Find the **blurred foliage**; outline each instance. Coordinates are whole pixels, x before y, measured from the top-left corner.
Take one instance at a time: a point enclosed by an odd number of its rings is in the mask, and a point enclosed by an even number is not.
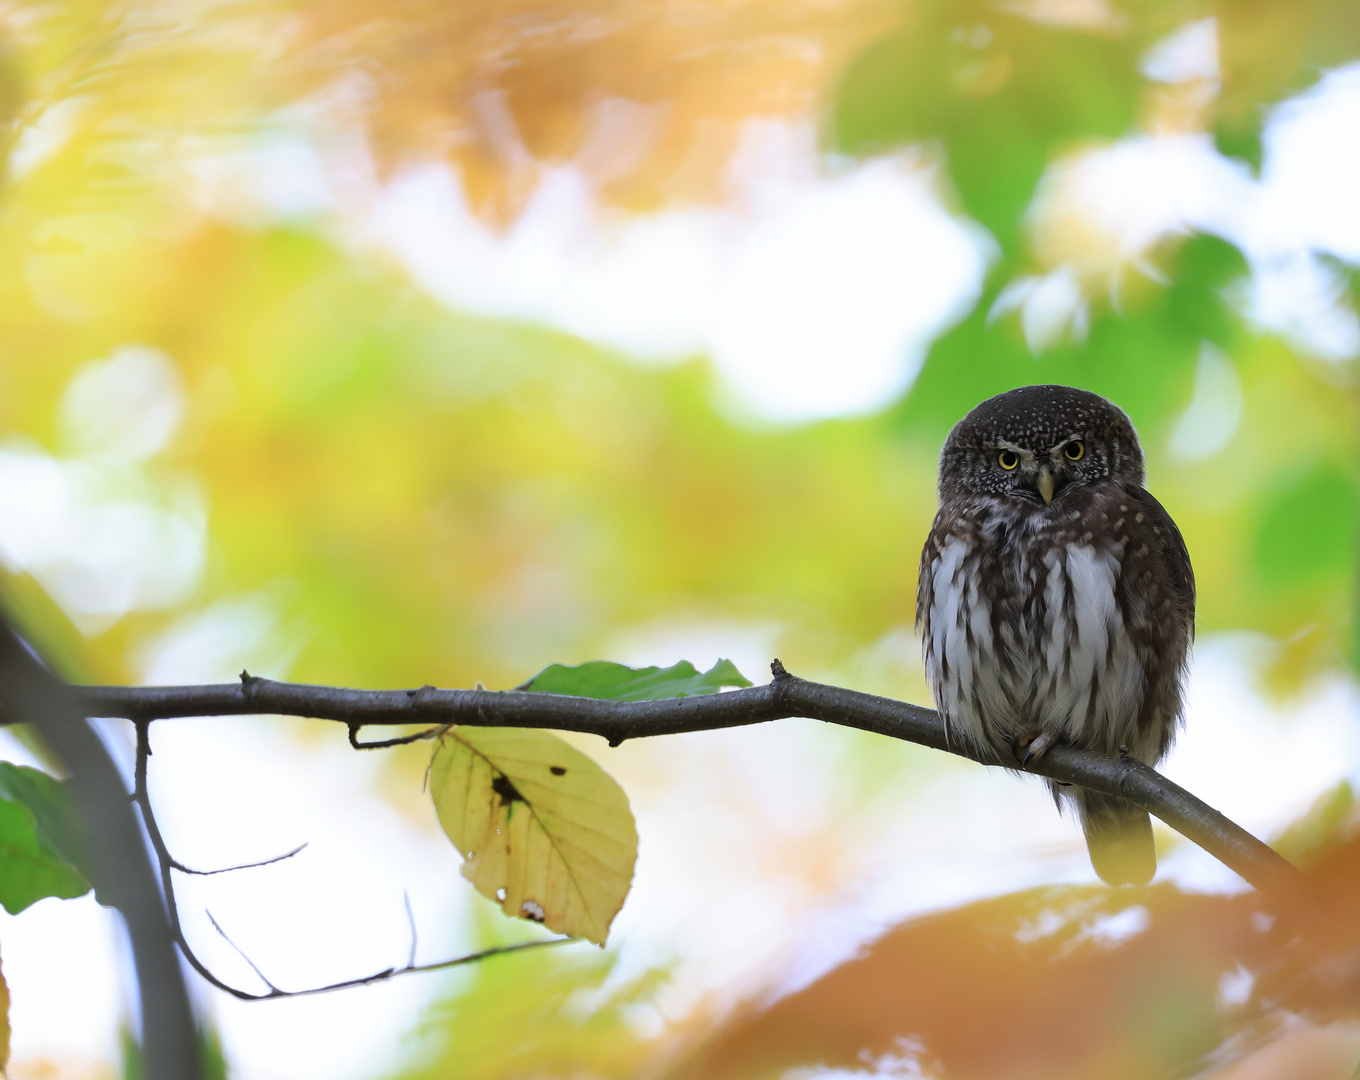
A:
[[[1199,19],[1216,20],[1221,80],[1201,121],[1213,130],[1223,150],[1259,164],[1261,107],[1313,81],[1321,67],[1339,64],[1360,54],[1360,14],[1346,2],[1323,2],[1288,9],[1257,2],[1188,3],[1166,0],[1106,5],[1099,3],[998,5],[977,0],[928,0],[901,6],[901,27],[870,45],[847,68],[837,94],[832,128],[834,144],[851,153],[865,153],[904,143],[939,143],[966,211],[989,228],[1010,254],[1023,242],[1022,218],[1045,166],[1070,145],[1127,134],[1141,112],[1152,126],[1180,127],[1185,119],[1139,73],[1140,60],[1160,38]]]
[[[430,1063],[401,1072],[408,1080],[433,1080],[455,1074],[467,1080],[502,1080],[509,1077],[559,1077],[631,1080],[641,1075],[655,1048],[638,1029],[638,1015],[652,1012],[651,1001],[666,975],[655,969],[631,977],[618,974],[616,958],[580,950],[540,949],[506,956],[478,966],[455,981],[455,987],[425,1019],[421,1031],[430,1041],[426,1048]]]
[[[1351,785],[1346,781],[1342,781],[1332,789],[1321,794],[1306,814],[1292,824],[1272,841],[1272,847],[1296,865],[1306,865],[1317,854],[1322,852],[1344,832],[1354,813],[1355,801]]]
[[[1352,1075],[1360,1041],[1354,1002],[1360,987],[1360,928],[1353,915],[1360,896],[1360,835],[1349,788],[1342,784],[1285,831],[1273,845],[1305,861],[1312,895],[1280,896],[1191,894],[1167,884],[1113,890],[1099,885],[1042,886],[907,920],[806,986],[782,997],[752,997],[716,1024],[706,1009],[657,1033],[646,1006],[662,975],[657,971],[632,980],[609,976],[615,960],[555,950],[529,952],[479,967],[444,998],[425,1024],[430,1062],[401,1073],[411,1078],[441,1076],[454,1069],[488,1077],[663,1077],[669,1080],[757,1080],[824,1071],[987,1080],[1133,1080],[1192,1075],[1224,1080],[1286,1075],[1304,1080],[1341,1080]]]
[[[848,69],[837,95],[833,129],[835,145],[848,152],[864,154],[906,143],[940,143],[966,212],[987,227],[1009,252],[1021,242],[1022,215],[1054,149],[1075,140],[1118,136],[1132,128],[1140,85],[1136,63],[1149,42],[1138,34],[1112,35],[1037,23],[1022,11],[981,3],[957,3],[940,0],[914,9],[902,29],[874,43]]]
[[[1285,1072],[1255,1071],[1249,1063],[1301,1027],[1352,1019],[1360,934],[1354,915],[1360,871],[1360,843],[1353,834],[1315,861],[1309,873],[1322,908],[1304,899],[1296,909],[1278,897],[1193,895],[1168,885],[1112,890],[1093,885],[1042,888],[986,900],[904,923],[822,978],[766,1008],[753,1006],[734,1014],[720,1031],[667,1076],[719,1080],[778,1076],[799,1065],[859,1070],[871,1064],[903,1074],[996,1080],[1034,1077],[1113,1080],[1190,1075],[1347,1077],[1354,1069],[1354,1029],[1342,1034],[1322,1067],[1302,1056]]]
[[[1263,675],[1287,691],[1354,658],[1360,495],[1356,363],[1316,361],[1242,317],[1243,255],[1214,236],[1173,237],[1131,257],[1105,235],[1047,226],[1035,206],[1055,168],[1083,151],[1135,133],[1211,133],[1223,150],[1258,165],[1265,107],[1313,83],[1323,68],[1360,55],[1360,7],[1347,0],[892,2],[885,0],[613,0],[307,5],[261,0],[197,8],[138,0],[17,3],[0,11],[0,118],[10,166],[0,216],[0,451],[63,491],[177,536],[203,526],[203,565],[169,588],[170,557],[101,608],[76,601],[115,578],[96,532],[69,561],[6,554],[8,603],[69,674],[96,681],[142,681],[169,653],[207,677],[238,669],[346,685],[512,685],[549,662],[580,663],[677,623],[763,628],[790,669],[894,694],[922,693],[910,655],[887,675],[861,664],[878,643],[906,642],[918,550],[933,513],[934,458],[948,428],[983,397],[1026,382],[1070,382],[1110,396],[1132,415],[1147,449],[1151,487],[1181,526],[1197,568],[1200,631],[1257,631],[1277,643]],[[232,189],[234,155],[305,135],[317,145],[366,139],[380,173],[435,156],[456,164],[473,205],[491,222],[512,220],[546,170],[570,157],[617,208],[642,210],[720,198],[743,123],[758,116],[818,117],[832,165],[910,145],[941,166],[942,197],[990,231],[999,252],[975,306],[937,340],[904,398],[876,416],[773,429],[716,406],[715,379],[704,359],[648,368],[563,333],[444,309],[314,205],[270,215]],[[1186,896],[1161,885],[1142,892],[1055,888],[987,901],[900,926],[860,957],[772,1007],[739,1015],[708,1044],[696,1036],[686,1075],[740,1075],[823,1060],[855,1069],[870,1055],[921,1055],[959,1075],[996,1076],[1026,1060],[1048,1077],[1161,1075],[1275,1037],[1285,1014],[1329,1022],[1354,995],[1351,939],[1303,947],[1260,925],[1259,897]],[[633,1020],[655,983],[612,979],[609,956],[584,962],[536,953],[487,963],[457,984],[432,1027],[440,1062],[416,1076],[635,1076],[656,1053]],[[88,428],[73,389],[91,365],[132,345],[160,350],[181,412],[162,443],[135,451]],[[1357,842],[1343,837],[1349,801],[1337,794],[1295,836],[1347,934],[1354,923]],[[1208,454],[1175,449],[1207,356],[1220,357],[1242,392],[1241,422]],[[1214,18],[1221,77],[1173,87],[1144,78],[1139,63],[1169,33]],[[1082,297],[1063,333],[1042,335],[1017,291],[1060,271],[1071,271]],[[1224,976],[1242,970],[1254,979],[1239,1004],[1220,1000]],[[594,152],[609,124],[631,152]]]
[[[894,444],[885,419],[769,433],[733,427],[709,405],[710,379],[699,363],[649,372],[555,332],[448,313],[390,277],[357,267],[323,241],[293,232],[236,233],[210,223],[192,248],[160,253],[179,266],[173,277],[211,280],[212,289],[145,308],[131,338],[165,346],[184,372],[186,408],[180,438],[153,467],[191,471],[211,508],[211,558],[194,600],[170,611],[136,611],[91,642],[90,678],[136,680],[144,649],[182,613],[200,610],[216,598],[263,594],[301,647],[291,674],[320,683],[514,686],[546,660],[579,661],[609,651],[622,628],[676,616],[777,620],[802,630],[784,658],[792,671],[820,666],[903,621],[912,606],[916,559],[903,559],[901,537],[925,534],[931,514],[934,448]],[[7,364],[11,388],[0,408],[29,400],[40,438],[78,361],[108,349],[51,342],[52,364]],[[91,332],[45,320],[57,340]],[[265,654],[250,669],[282,674]]]
[[[363,84],[350,92],[380,155],[392,162],[417,151],[456,160],[472,201],[486,213],[503,219],[522,207],[544,167],[576,157],[611,123],[629,123],[643,150],[620,162],[617,156],[585,155],[610,199],[635,210],[717,195],[742,123],[754,115],[781,115],[813,108],[845,55],[895,18],[895,5],[881,0],[739,0],[732,2],[635,3],[630,0],[513,0],[509,3],[450,5],[431,0],[409,0],[377,10],[368,3],[347,1],[307,8],[295,40],[315,86],[342,70],[362,72]],[[628,107],[610,116],[604,102]]]
[[[217,1032],[209,1026],[199,1031],[200,1050],[204,1080],[227,1080],[229,1072],[221,1041]],[[142,1066],[141,1047],[134,1033],[126,1027],[119,1032],[119,1048],[121,1056],[120,1080],[142,1080],[144,1074]]]
[[[930,520],[933,457],[947,427],[981,397],[1027,381],[1070,381],[1112,396],[1132,414],[1148,446],[1152,485],[1186,532],[1201,580],[1201,629],[1252,628],[1287,643],[1274,670],[1282,686],[1335,665],[1348,648],[1356,527],[1355,370],[1312,362],[1248,328],[1225,297],[1246,272],[1230,245],[1204,237],[1148,254],[1166,284],[1125,273],[1116,309],[1089,280],[1090,330],[1035,354],[1000,300],[1015,274],[1048,268],[1053,256],[1027,249],[1029,200],[1044,169],[1070,150],[1165,118],[1137,60],[1154,40],[1196,18],[1219,19],[1224,88],[1196,124],[1259,111],[1350,47],[1352,6],[1300,5],[1285,16],[1249,4],[1072,5],[1064,17],[1023,6],[739,3],[667,9],[615,4],[405,5],[375,14],[358,3],[297,11],[261,2],[219,8],[197,33],[182,33],[165,7],[15,7],[7,63],[23,93],[16,160],[0,218],[0,427],[75,462],[60,425],[62,395],[82,365],[133,341],[165,351],[182,381],[184,412],[174,439],[133,478],[162,503],[189,484],[209,515],[208,565],[191,590],[74,634],[36,599],[28,623],[89,679],[139,679],[165,631],[244,603],[267,609],[290,674],[325,682],[511,685],[523,670],[609,652],[627,629],[680,619],[778,625],[780,651],[792,669],[825,673],[907,621],[914,587],[914,542]],[[973,312],[935,344],[910,395],[885,416],[776,430],[734,425],[712,407],[712,376],[701,361],[650,371],[561,333],[443,310],[377,261],[344,247],[321,219],[274,226],[224,208],[203,172],[244,139],[318,114],[334,125],[353,101],[320,90],[362,76],[358,116],[396,155],[433,153],[424,131],[500,206],[581,139],[599,102],[623,96],[662,110],[633,164],[626,206],[712,195],[732,142],[720,140],[703,185],[666,186],[702,125],[827,105],[829,144],[856,155],[915,140],[939,146],[963,209],[987,225],[1005,250]],[[1205,460],[1177,460],[1165,448],[1190,395],[1203,341],[1224,348],[1245,390],[1245,412],[1234,439]],[[491,154],[486,101],[499,101],[533,155],[515,165]]]

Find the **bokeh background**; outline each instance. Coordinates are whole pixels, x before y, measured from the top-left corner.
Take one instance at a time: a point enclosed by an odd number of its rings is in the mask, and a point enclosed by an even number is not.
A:
[[[1181,525],[1199,577],[1199,634],[1187,725],[1167,772],[1325,877],[1341,911],[1358,909],[1350,784],[1360,780],[1355,616],[1360,523],[1357,282],[1360,276],[1360,8],[1345,0],[1273,4],[1233,0],[505,0],[501,2],[18,0],[0,6],[4,181],[0,196],[0,548],[6,602],[67,677],[87,682],[184,683],[257,675],[353,686],[514,686],[550,662],[731,660],[758,682],[775,655],[799,675],[925,703],[912,611],[918,554],[934,510],[934,459],[949,427],[983,397],[1029,382],[1068,382],[1113,397],[1141,431],[1153,490]],[[234,1078],[767,1076],[1350,1077],[1360,1059],[1360,1016],[1342,963],[1324,988],[1270,932],[1275,916],[1226,869],[1166,832],[1157,885],[1114,893],[1095,884],[1078,834],[1033,783],[857,733],[794,722],[622,746],[578,739],[630,792],[643,840],[635,886],[604,953],[576,945],[312,999],[244,1005],[200,986],[197,997]],[[287,863],[186,883],[187,933],[218,972],[258,988],[204,911],[278,984],[297,989],[404,961],[410,899],[422,962],[533,934],[472,895],[421,791],[424,750],[354,755],[333,725],[264,718],[170,721],[154,727],[153,793],[178,858],[206,868],[308,848]],[[119,928],[89,896],[0,917],[0,954],[13,993],[14,1078],[119,1076],[133,1016]],[[104,735],[125,761],[129,734],[110,720]],[[33,749],[7,736],[3,756],[32,763]]]

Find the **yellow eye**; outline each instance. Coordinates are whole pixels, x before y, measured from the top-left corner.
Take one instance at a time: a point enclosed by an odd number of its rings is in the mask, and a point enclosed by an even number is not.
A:
[[[1009,471],[1013,470],[1017,467],[1020,461],[1019,455],[1012,451],[1008,450],[1004,450],[999,453],[998,462],[1002,469]]]
[[[1084,443],[1079,440],[1073,440],[1067,444],[1064,450],[1065,457],[1069,460],[1074,461],[1079,461],[1084,457],[1085,451]]]

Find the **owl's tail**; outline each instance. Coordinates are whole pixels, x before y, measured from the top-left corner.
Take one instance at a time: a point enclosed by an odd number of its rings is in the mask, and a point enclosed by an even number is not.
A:
[[[1092,864],[1100,878],[1109,885],[1142,885],[1151,881],[1156,871],[1156,857],[1150,818],[1147,812],[1125,800],[1074,787],[1071,791],[1075,797]]]

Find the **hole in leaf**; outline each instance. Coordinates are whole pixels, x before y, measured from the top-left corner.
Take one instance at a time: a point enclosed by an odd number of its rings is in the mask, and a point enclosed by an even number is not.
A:
[[[507,895],[506,889],[503,887],[497,889],[495,894],[497,901],[504,902]]]
[[[536,922],[544,923],[545,917],[545,913],[543,907],[537,902],[531,899],[527,899],[522,903],[521,910],[521,916]]]
[[[509,778],[502,774],[498,774],[492,781],[492,789],[500,798],[501,805],[505,806],[517,801],[523,801],[523,797],[517,790]]]

